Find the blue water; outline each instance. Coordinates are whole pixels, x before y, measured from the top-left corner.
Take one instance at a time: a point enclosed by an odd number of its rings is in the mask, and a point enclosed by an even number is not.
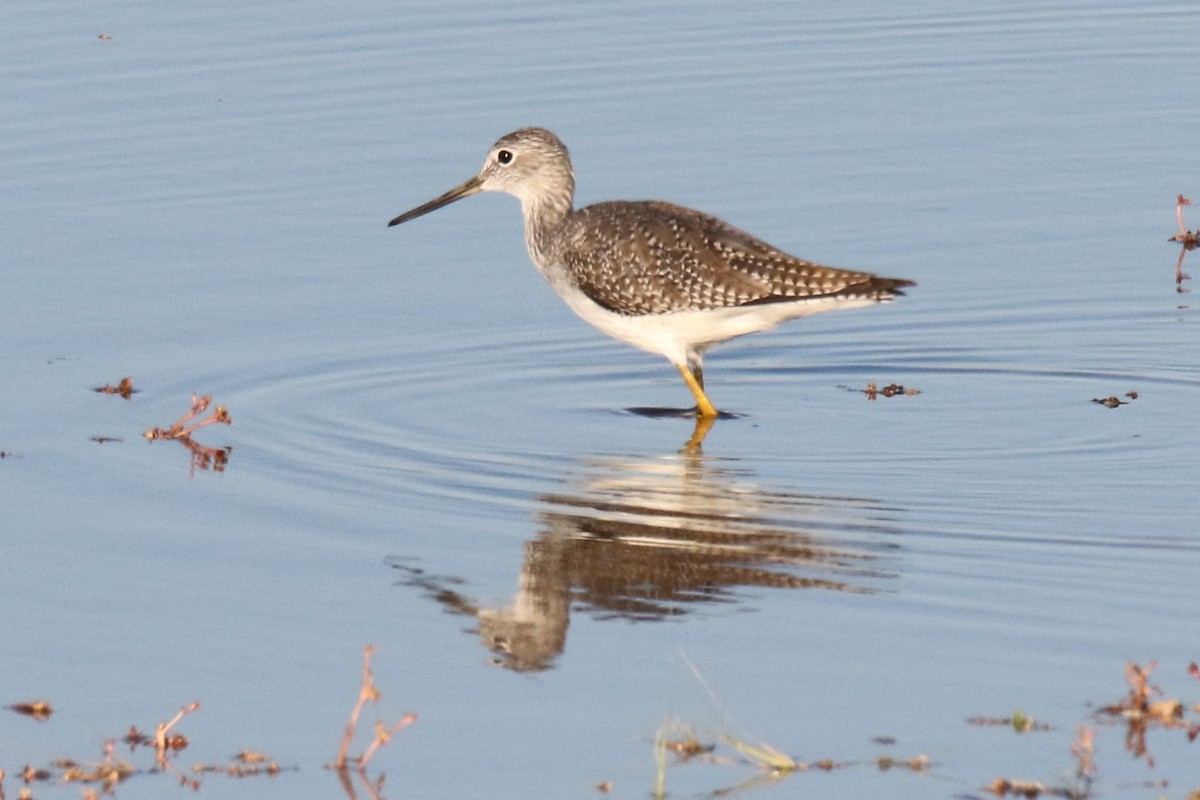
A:
[[[363,722],[420,714],[370,765],[388,775],[384,796],[596,797],[595,783],[612,780],[614,798],[652,795],[656,730],[686,726],[708,743],[726,734],[846,765],[743,794],[918,797],[975,797],[996,777],[1069,784],[1076,725],[1097,728],[1097,797],[1183,796],[1200,782],[1193,746],[1178,729],[1151,732],[1152,768],[1123,749],[1124,731],[1092,716],[1125,694],[1124,663],[1157,661],[1153,682],[1191,705],[1199,548],[1195,496],[1200,480],[1200,325],[1188,281],[1175,284],[1175,196],[1199,194],[1194,142],[1200,114],[1189,95],[1200,25],[1190,4],[862,4],[674,5],[254,4],[238,7],[11,3],[0,35],[0,231],[1,450],[0,705],[45,697],[56,709],[47,724],[0,712],[0,787],[15,797],[22,765],[100,758],[104,741],[154,726],[194,699],[203,707],[179,724],[191,743],[175,764],[224,763],[241,748],[266,751],[290,769],[275,779],[204,778],[205,796],[344,795],[327,770],[357,691],[362,645],[372,642],[382,703]],[[671,366],[586,328],[527,264],[516,201],[488,194],[390,231],[385,222],[474,174],[495,137],[523,125],[549,126],[571,146],[581,202],[657,197],[704,209],[806,258],[919,281],[904,299],[884,307],[814,317],[716,349],[705,363],[710,396],[736,417],[717,421],[698,454],[680,454],[692,422],[631,410],[682,407],[690,399]],[[198,444],[231,449],[219,472],[176,443],[141,438],[186,412],[192,392],[211,395],[234,419],[196,432]],[[759,775],[751,765],[688,763],[666,772],[670,797],[701,797]],[[964,722],[1019,709],[1055,727],[1024,736]],[[121,798],[176,792],[174,776],[142,772],[117,788]],[[931,757],[928,775],[873,767],[880,755]],[[127,374],[139,391],[127,400],[90,391]],[[867,400],[866,384],[902,384],[920,394]],[[79,787],[35,784],[35,796],[74,796]],[[1091,400],[1138,393],[1113,410]],[[147,771],[152,757],[123,753]]]

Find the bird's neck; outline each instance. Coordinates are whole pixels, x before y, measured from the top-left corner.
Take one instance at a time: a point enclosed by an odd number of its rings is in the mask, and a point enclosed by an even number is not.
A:
[[[570,194],[558,195],[547,195],[543,194],[532,198],[522,198],[522,208],[525,221],[525,233],[526,243],[533,261],[541,268],[554,259],[554,244],[557,240],[558,234],[568,216],[572,212],[573,200]]]

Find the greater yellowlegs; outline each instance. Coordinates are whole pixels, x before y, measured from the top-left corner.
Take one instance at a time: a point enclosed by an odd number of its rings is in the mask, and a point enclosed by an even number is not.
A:
[[[479,174],[438,197],[389,221],[393,227],[481,191],[503,191],[521,200],[527,248],[536,267],[574,312],[602,331],[635,347],[667,357],[678,369],[694,397],[700,418],[715,418],[718,413],[703,389],[702,355],[709,347],[729,339],[774,327],[783,321],[822,311],[858,307],[888,301],[915,282],[823,266],[794,257],[713,216],[661,201],[611,201],[574,210],[574,175],[567,148],[552,132],[539,128],[523,128],[500,138],[492,147]]]

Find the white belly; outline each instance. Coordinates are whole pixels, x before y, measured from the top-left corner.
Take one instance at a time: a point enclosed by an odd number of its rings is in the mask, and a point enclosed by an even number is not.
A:
[[[876,300],[864,297],[842,297],[771,303],[696,311],[685,311],[636,316],[618,314],[601,307],[572,285],[554,286],[569,307],[585,320],[610,336],[646,351],[662,355],[676,365],[686,365],[690,354],[699,354],[712,345],[743,335],[772,328],[787,320],[828,310],[860,307],[876,304]]]

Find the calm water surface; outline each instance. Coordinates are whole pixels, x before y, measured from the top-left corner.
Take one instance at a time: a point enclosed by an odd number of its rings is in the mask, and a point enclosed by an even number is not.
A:
[[[0,714],[0,765],[11,797],[22,765],[98,758],[105,740],[154,725],[195,699],[181,769],[256,748],[294,769],[273,780],[204,779],[204,796],[345,796],[328,762],[357,691],[361,646],[372,642],[382,705],[367,721],[415,710],[421,719],[374,759],[390,797],[589,797],[607,780],[618,798],[653,792],[655,731],[688,727],[705,743],[727,734],[847,767],[740,790],[746,796],[973,797],[998,776],[1067,785],[1077,724],[1097,728],[1098,797],[1183,797],[1200,783],[1195,748],[1179,730],[1151,734],[1153,767],[1125,750],[1123,730],[1096,722],[1092,711],[1125,695],[1124,664],[1157,661],[1156,684],[1192,704],[1200,691],[1185,670],[1197,653],[1200,324],[1189,283],[1175,284],[1175,195],[1200,193],[1192,86],[1200,22],[1186,3],[884,4],[661,5],[249,4],[234,10],[185,5],[14,2],[0,34],[3,396],[0,704],[46,697],[57,711],[48,724]],[[581,202],[658,196],[713,212],[807,258],[919,281],[897,304],[801,321],[715,350],[706,371],[713,401],[737,416],[717,421],[699,454],[680,454],[692,421],[638,410],[680,408],[689,397],[668,363],[608,340],[576,320],[526,262],[516,202],[489,194],[392,231],[385,221],[474,174],[495,137],[530,123],[555,129],[573,149]],[[144,443],[140,432],[181,416],[195,390],[228,407],[235,424],[200,430],[197,443],[231,450],[219,472],[175,442]],[[666,772],[670,797],[700,797],[757,777],[753,766],[689,763]],[[1038,734],[965,723],[1019,709],[1054,727]],[[118,788],[121,798],[170,796],[176,778],[141,774]],[[876,770],[870,759],[929,755],[927,774]],[[140,390],[129,401],[90,392],[127,374]],[[867,400],[866,384],[900,384],[920,394]],[[75,796],[77,786],[36,785],[36,796]],[[1091,400],[1138,395],[1112,410]]]

